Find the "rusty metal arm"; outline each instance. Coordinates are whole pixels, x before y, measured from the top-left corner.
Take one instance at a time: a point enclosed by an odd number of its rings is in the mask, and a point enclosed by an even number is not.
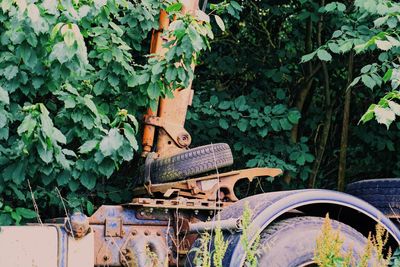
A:
[[[174,97],[172,99],[164,98],[160,98],[157,110],[148,110],[145,116],[145,124],[142,143],[143,147],[142,157],[146,157],[148,153],[152,151],[154,146],[154,140],[157,132],[157,141],[156,150],[160,158],[170,156],[180,152],[188,147],[191,142],[190,134],[184,128],[185,120],[188,107],[191,104],[193,93],[190,82],[189,88],[178,89],[173,92]],[[152,38],[151,53],[162,56],[167,52],[163,45],[168,40],[164,40],[162,36],[162,31],[168,28],[170,22],[168,18],[168,14],[163,10],[160,15],[160,26],[159,30],[154,32]],[[198,8],[198,0],[182,0],[183,6],[182,13],[195,13]],[[156,126],[158,130],[156,133]]]

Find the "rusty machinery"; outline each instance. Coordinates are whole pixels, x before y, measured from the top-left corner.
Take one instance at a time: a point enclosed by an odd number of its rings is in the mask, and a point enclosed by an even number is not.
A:
[[[234,186],[239,180],[246,179],[250,181],[256,178],[275,177],[283,172],[279,169],[267,168],[257,168],[219,173],[218,168],[232,164],[232,155],[227,144],[213,144],[190,149],[191,137],[184,127],[187,109],[192,100],[193,92],[190,87],[175,90],[173,99],[160,99],[157,110],[148,110],[144,118],[143,155],[146,159],[143,175],[133,193],[135,197],[129,204],[102,206],[89,218],[79,213],[67,218],[52,221],[39,231],[47,235],[54,235],[58,241],[58,250],[53,248],[51,256],[59,267],[117,266],[138,267],[150,266],[183,265],[187,260],[188,266],[192,266],[193,254],[188,254],[201,232],[212,230],[218,212],[219,224],[224,232],[225,239],[229,241],[229,246],[223,262],[224,266],[242,266],[245,260],[246,252],[240,241],[241,217],[246,202],[253,212],[253,217],[247,237],[250,243],[274,222],[298,216],[315,216],[320,219],[328,212],[336,219],[350,226],[366,236],[370,230],[378,220],[389,231],[391,244],[399,243],[400,231],[389,219],[372,206],[352,196],[327,190],[303,190],[266,193],[254,196],[238,201],[234,191]],[[22,232],[27,233],[24,228],[0,228],[0,244],[10,244],[14,240],[16,251],[36,249],[28,235],[16,237],[6,233]],[[162,56],[164,52],[162,31],[169,26],[169,18],[163,10],[160,15],[160,28],[152,35],[151,52]],[[183,0],[183,12],[195,13],[198,7],[198,0]],[[267,248],[260,251],[261,259],[269,266],[276,266]],[[295,248],[288,251],[279,250],[287,256],[279,259],[287,259],[299,256],[294,254]],[[0,251],[0,264],[9,259],[7,249]],[[39,257],[45,257],[51,246],[32,256],[32,261]],[[198,176],[213,169],[214,173]],[[301,244],[302,240],[284,246]],[[19,259],[31,261],[30,257],[26,256]],[[316,222],[315,217],[308,217],[311,222]]]
[[[176,265],[187,253],[200,232],[212,226],[207,222],[220,210],[238,200],[234,192],[233,187],[238,180],[247,179],[251,181],[257,177],[274,177],[282,173],[280,169],[258,168],[220,173],[193,178],[178,175],[173,178],[162,181],[150,174],[152,166],[160,161],[164,160],[167,168],[174,168],[174,163],[171,157],[195,151],[205,152],[210,159],[211,153],[218,153],[221,149],[221,161],[228,157],[225,163],[211,164],[207,170],[231,164],[231,153],[229,147],[217,144],[207,146],[202,149],[188,149],[191,142],[191,136],[184,127],[187,110],[192,100],[193,90],[189,87],[175,90],[172,98],[160,98],[157,110],[149,109],[144,117],[144,129],[142,142],[143,148],[142,156],[146,158],[143,184],[134,190],[135,200],[122,206],[102,206],[90,219],[90,224],[93,230],[95,238],[95,261],[97,265],[117,266],[121,264],[125,266],[147,266],[155,264],[153,260],[163,264]],[[169,24],[169,19],[166,11],[161,11],[160,18],[160,28],[153,33],[150,52],[162,56],[166,53],[163,43],[167,41],[162,34]],[[198,0],[184,0],[183,12],[195,13],[198,8]],[[240,229],[240,218],[221,222],[225,229]],[[205,170],[200,168],[199,173]],[[186,157],[177,158],[185,160]],[[198,154],[194,153],[193,158]]]

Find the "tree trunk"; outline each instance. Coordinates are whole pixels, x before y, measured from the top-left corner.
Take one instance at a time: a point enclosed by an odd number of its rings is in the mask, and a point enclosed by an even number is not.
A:
[[[325,101],[325,105],[326,109],[323,124],[323,128],[321,136],[318,143],[317,148],[316,158],[312,168],[311,177],[309,181],[309,187],[314,188],[316,180],[319,170],[324,154],[329,135],[332,119],[333,108],[331,101],[331,93],[329,83],[329,75],[327,66],[325,62],[322,62],[322,66],[324,79]]]
[[[302,81],[300,88],[300,92],[296,95],[295,106],[302,114],[303,107],[308,95],[312,85],[313,79],[312,77],[314,76],[316,72],[313,72],[312,64],[311,61],[306,63],[306,71],[304,79],[304,84]],[[307,22],[306,30],[305,47],[305,53],[307,54],[312,52],[312,21],[310,17]],[[291,142],[294,144],[298,142],[299,123],[295,124],[291,130]],[[285,172],[283,179],[286,184],[289,185],[292,178],[289,172]]]
[[[323,128],[321,136],[318,141],[316,156],[315,162],[314,162],[309,183],[309,188],[314,188],[316,180],[319,170],[324,154],[329,135],[332,119],[333,108],[332,106],[329,74],[327,65],[325,61],[321,62],[322,67],[324,80],[325,102],[325,106],[326,110],[323,122]],[[323,45],[322,44],[322,38],[323,20],[324,18],[322,14],[318,23],[317,32],[317,41],[319,46]],[[321,0],[320,6],[325,6],[325,0]]]
[[[345,100],[343,110],[343,119],[341,136],[340,151],[339,163],[338,180],[338,191],[344,191],[345,185],[346,158],[347,152],[348,140],[349,118],[350,109],[351,95],[351,88],[349,86],[353,79],[353,66],[354,54],[352,50],[349,55],[348,70],[347,86],[345,92]]]

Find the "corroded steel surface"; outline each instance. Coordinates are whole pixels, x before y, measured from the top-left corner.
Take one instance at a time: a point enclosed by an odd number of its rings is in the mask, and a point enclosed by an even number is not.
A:
[[[274,177],[282,174],[282,170],[273,168],[253,168],[249,169],[241,170],[195,178],[175,182],[160,184],[151,184],[146,187],[138,188],[134,190],[134,194],[138,196],[146,195],[148,193],[156,194],[157,193],[162,195],[167,198],[177,195],[188,198],[204,199],[210,201],[220,200],[228,202],[234,202],[238,200],[234,192],[234,187],[238,180],[247,179],[251,182],[256,178]]]
[[[154,140],[157,126],[157,145],[156,150],[161,158],[176,154],[187,148],[191,142],[191,136],[184,128],[187,110],[192,101],[193,93],[190,82],[189,87],[178,89],[173,92],[174,98],[160,98],[157,110],[148,110],[145,116],[145,124],[142,142],[143,146],[143,156],[147,156],[148,153],[151,152],[154,145]],[[168,16],[164,10],[160,15],[160,25],[159,30],[153,32],[150,52],[162,56],[163,56],[167,50],[162,46],[167,40],[162,35],[163,30],[169,26],[169,21]],[[184,0],[182,13],[194,13],[198,8],[198,0]]]

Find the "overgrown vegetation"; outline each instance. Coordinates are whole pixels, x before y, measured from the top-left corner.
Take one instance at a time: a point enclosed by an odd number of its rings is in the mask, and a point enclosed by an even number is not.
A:
[[[36,218],[36,213],[23,207],[32,206],[32,195],[41,210],[46,210],[45,217],[58,216],[63,213],[61,202],[65,201],[69,208],[82,210],[90,215],[94,210],[94,206],[106,202],[122,202],[128,200],[135,181],[133,175],[136,166],[130,163],[139,147],[136,137],[139,126],[135,116],[150,106],[154,106],[160,96],[168,97],[175,88],[186,87],[194,76],[190,66],[194,63],[200,52],[209,48],[209,39],[213,38],[209,17],[203,13],[181,15],[182,4],[176,1],[145,0],[140,2],[121,0],[54,1],[4,0],[0,6],[0,194],[0,225],[18,223],[23,219]],[[175,20],[164,34],[170,41],[165,44],[166,56],[147,55],[151,31],[158,28],[158,16],[163,7]],[[62,192],[63,200],[52,190],[56,187]],[[28,181],[32,186],[32,193],[28,187]]]
[[[400,175],[400,157],[396,152],[399,148],[400,122],[393,122],[389,127],[377,124],[384,122],[389,125],[397,111],[397,96],[398,33],[397,28],[399,3],[382,0],[344,1],[306,0],[296,1],[286,0],[282,1],[243,1],[240,19],[225,18],[227,31],[212,42],[213,49],[205,54],[197,71],[198,77],[195,81],[196,94],[188,122],[196,144],[205,144],[208,140],[229,142],[234,151],[237,168],[260,166],[279,167],[286,171],[284,177],[273,185],[266,183],[260,188],[250,188],[249,193],[285,188],[293,189],[311,187],[338,189],[343,190],[346,183],[364,178],[395,177]],[[363,117],[371,103],[378,102],[384,97],[379,107],[375,106]],[[375,116],[378,121],[372,120],[366,124],[358,123]]]
[[[195,253],[194,261],[195,267],[209,267],[213,266],[218,267],[223,267],[223,259],[229,244],[224,238],[220,223],[219,224],[220,219],[217,214],[218,219],[215,222],[215,229],[211,229],[211,231],[202,233],[198,241],[200,245],[197,247],[192,248],[191,252]],[[252,216],[252,212],[247,202],[246,202],[243,210],[243,214],[241,218],[242,230],[240,238],[240,241],[246,253],[245,262],[244,266],[251,267],[256,267],[258,262],[257,256],[257,252],[260,242],[260,236],[257,236],[255,240],[250,244],[248,240],[248,234],[250,230],[250,225]]]
[[[375,266],[379,267],[396,266],[391,264],[395,261],[395,258],[391,260],[392,254],[390,248],[385,254],[385,246],[388,240],[388,233],[381,224],[377,223],[374,235],[369,232],[368,240],[362,255],[354,255],[351,246],[348,251],[343,251],[343,246],[344,240],[340,233],[340,229],[334,230],[332,226],[331,221],[328,214],[327,214],[320,234],[316,242],[316,246],[314,260],[317,265],[321,267],[362,267]]]

